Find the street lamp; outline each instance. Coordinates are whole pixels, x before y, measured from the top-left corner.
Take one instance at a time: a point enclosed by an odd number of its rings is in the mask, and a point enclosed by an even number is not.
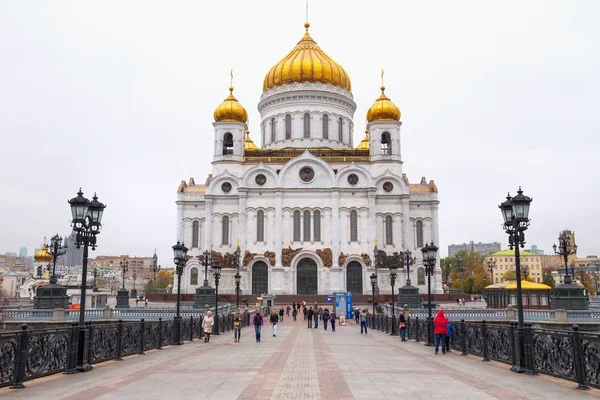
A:
[[[376,277],[375,284],[375,294],[379,294],[378,279],[378,269],[381,267],[380,262],[378,255],[379,251],[377,247],[377,245],[378,241],[376,237],[374,240],[374,256],[372,264],[374,267],[374,273]],[[374,298],[373,301],[375,301]]]
[[[57,284],[57,277],[55,271],[57,259],[60,256],[65,254],[67,250],[67,245],[62,246],[63,239],[57,234],[50,239],[50,245],[46,245],[46,250],[51,254],[53,258],[53,262],[52,271],[50,278],[50,284]]]
[[[428,340],[426,344],[428,346],[433,346],[433,319],[432,315],[431,292],[431,276],[433,275],[435,266],[437,262],[437,253],[438,247],[432,242],[431,244],[427,244],[421,249],[423,258],[423,263],[425,267],[425,272],[427,276],[428,288]]]
[[[203,252],[203,256],[201,259],[201,264],[204,268],[204,279],[203,286],[209,286],[207,275],[208,266],[212,265],[211,253],[208,249]]]
[[[157,285],[156,281],[157,277],[157,273],[161,268],[161,266],[157,264],[157,260],[158,260],[156,252],[156,248],[153,257],[152,267],[153,277],[153,292],[156,293],[157,291]]]
[[[237,248],[234,253],[234,254],[236,258],[236,274],[234,275],[236,288],[236,307],[239,312],[239,301],[240,285],[241,281],[240,268],[241,250],[239,246],[239,238],[238,240],[238,244]]]
[[[464,293],[463,280],[463,272],[465,271],[464,260],[462,256],[463,255],[457,255],[456,260],[456,268],[459,273],[460,285],[460,289],[461,293]]]
[[[93,271],[93,279],[94,277],[93,286],[93,292],[97,292],[98,291],[97,286],[97,266]]]
[[[184,343],[181,340],[181,327],[180,306],[181,292],[180,294],[181,284],[181,276],[183,272],[183,269],[187,261],[187,254],[188,248],[184,244],[177,241],[176,245],[172,246],[174,254],[174,262],[176,266],[176,272],[178,277],[177,290],[177,294],[176,315],[175,319],[177,336],[176,344],[181,345]]]
[[[122,289],[125,290],[125,278],[126,274],[128,271],[129,263],[127,260],[123,259],[120,263],[120,264],[122,271]]]
[[[377,275],[374,273],[373,272],[370,276],[370,280],[372,288],[373,302],[373,317],[375,314],[375,292],[377,284]]]
[[[87,281],[88,249],[90,245],[93,251],[96,247],[96,236],[100,233],[102,226],[101,222],[104,210],[107,206],[97,200],[98,198],[95,193],[91,202],[83,196],[83,192],[79,189],[77,196],[69,200],[72,216],[72,225],[76,235],[75,243],[78,249],[83,245],[82,276],[80,299],[79,322],[79,334],[77,363],[76,370],[83,372],[88,371],[92,369],[88,355],[87,347],[89,330],[85,325],[85,313]]]
[[[552,246],[555,254],[561,256],[564,261],[565,274],[564,283],[567,284],[572,283],[572,281],[568,271],[568,257],[571,255],[576,254],[577,250],[577,245],[575,244],[571,245],[571,241],[565,232],[559,233],[559,243],[558,250],[556,243]]]
[[[410,273],[410,268],[415,262],[415,258],[412,257],[412,253],[410,250],[406,250],[403,255],[404,259],[403,260],[404,266],[406,266],[407,278],[406,282],[406,286],[411,286]]]
[[[213,265],[213,275],[215,283],[215,328],[216,326],[215,333],[217,335],[219,335],[218,316],[218,292],[219,280],[221,276],[221,267],[218,265]]]
[[[397,260],[395,259],[393,264],[390,267],[390,280],[392,292],[392,320],[391,335],[395,335],[396,333],[395,312],[394,291],[395,282],[397,275],[397,267],[396,262]]]
[[[493,285],[494,281],[493,276],[493,272],[496,267],[496,260],[491,258],[487,260],[487,268],[490,273],[491,277],[491,282]]]
[[[533,355],[525,352],[525,339],[521,276],[520,247],[523,248],[525,244],[525,238],[524,233],[530,224],[528,216],[532,198],[524,195],[520,187],[515,197],[512,197],[508,194],[505,201],[499,206],[504,220],[503,228],[509,236],[509,248],[515,250],[515,257],[517,293],[518,323],[516,333],[516,363],[510,370],[520,373],[526,372],[533,373]]]

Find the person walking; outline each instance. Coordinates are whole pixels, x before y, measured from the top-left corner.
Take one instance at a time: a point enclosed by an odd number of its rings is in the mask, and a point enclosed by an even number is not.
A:
[[[330,320],[331,324],[332,332],[335,332],[336,314],[334,309],[331,314],[330,316]]]
[[[284,308],[282,307],[279,311],[279,321],[283,322],[284,312]]]
[[[273,311],[270,317],[270,322],[272,325],[272,331],[273,337],[276,337],[276,332],[277,324],[279,320],[279,318],[276,312],[277,311]],[[280,314],[283,310],[283,307],[280,311]],[[281,314],[279,315],[282,317],[283,317]]]
[[[313,315],[314,319],[314,328],[317,329],[318,327],[319,316],[321,311],[320,309],[317,309],[317,307],[315,307]]]
[[[146,309],[148,306],[148,301],[149,300],[145,299],[145,305]]]
[[[439,310],[437,315],[433,321],[434,325],[435,343],[435,353],[437,356],[440,343],[441,341],[442,349],[442,353],[446,355],[446,342],[445,337],[448,332],[447,325],[449,320],[445,316],[443,310]]]
[[[329,311],[330,310],[327,309],[323,310],[322,317],[324,328],[325,331],[327,331],[328,322],[330,317]]]
[[[312,328],[312,324],[313,320],[314,312],[312,308],[313,307],[310,307],[306,315],[304,316],[308,315],[308,328],[310,329]]]
[[[354,314],[356,323],[359,324],[360,322],[360,311],[357,306],[357,308],[355,308]]]
[[[453,333],[451,324],[448,321],[447,326],[447,333],[445,337],[446,346],[446,350],[447,352],[451,352],[450,345],[450,341]]]
[[[256,313],[253,318],[252,323],[255,329],[256,341],[257,343],[261,342],[261,330],[264,323],[264,321],[263,317],[260,312],[260,310],[257,310]]]
[[[400,328],[400,341],[402,342],[406,342],[406,314],[403,309],[400,315],[400,321],[398,324]]]
[[[294,322],[296,322],[297,318],[297,309],[294,307],[292,311],[292,317]]]
[[[239,342],[241,335],[241,322],[238,315],[236,315],[233,325],[234,331],[234,342]]]
[[[361,334],[363,334],[363,330],[364,328],[364,333],[367,334],[367,310],[363,309],[361,313],[360,311],[360,320]]]
[[[207,343],[209,342],[211,333],[212,333],[214,323],[214,319],[212,316],[212,312],[208,311],[206,315],[203,319],[202,325],[204,333],[204,342]]]
[[[292,308],[296,308],[296,304],[297,303],[293,302]]]
[[[289,305],[286,308],[286,317],[288,317],[289,319],[291,308]]]
[[[303,305],[302,309],[304,318],[304,320],[307,320],[307,310],[305,306]]]

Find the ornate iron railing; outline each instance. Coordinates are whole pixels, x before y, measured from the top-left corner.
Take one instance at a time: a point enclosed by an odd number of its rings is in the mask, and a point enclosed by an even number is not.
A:
[[[524,352],[521,357],[532,359],[528,372],[534,374],[541,373],[576,382],[579,388],[585,388],[589,385],[600,389],[600,334],[579,331],[578,325],[573,325],[571,331],[532,328],[531,323],[525,323],[523,328]],[[518,361],[515,353],[518,348],[516,323],[506,323],[466,322],[463,318],[460,322],[450,321],[452,332],[450,343],[450,348],[464,355],[470,354],[482,357],[484,361],[494,360],[515,366]],[[406,338],[418,341],[426,341],[427,335],[427,319],[408,317],[406,323]]]
[[[74,323],[69,327],[38,330],[29,330],[27,324],[23,324],[20,331],[6,332],[0,333],[0,387],[9,385],[14,388],[23,388],[26,381],[59,372],[74,372],[77,361],[80,337],[86,337],[86,346],[82,346],[87,352],[84,356],[88,363],[93,364],[109,360],[120,360],[125,356],[136,354],[144,354],[145,350],[158,349],[164,346],[176,344],[202,337],[202,315],[184,317],[179,321],[175,319],[167,319],[130,321],[120,320],[110,323],[93,324],[88,320],[84,329]],[[218,315],[219,331],[223,333],[233,329],[234,315]],[[242,328],[249,326],[253,312],[240,315]],[[87,331],[87,335],[80,335],[80,329]]]

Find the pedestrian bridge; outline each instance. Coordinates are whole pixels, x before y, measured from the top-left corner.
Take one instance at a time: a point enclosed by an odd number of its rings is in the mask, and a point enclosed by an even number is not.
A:
[[[179,346],[169,346],[126,357],[121,361],[111,361],[95,364],[93,371],[71,375],[56,374],[25,382],[26,389],[0,388],[0,399],[117,399],[130,398],[153,399],[367,399],[509,399],[581,399],[600,398],[599,390],[578,391],[573,382],[544,375],[532,376],[510,372],[510,365],[497,362],[482,362],[479,356],[462,356],[455,350],[445,355],[434,355],[432,348],[423,346],[422,342],[400,342],[398,337],[371,330],[365,336],[353,322],[337,327],[336,332],[324,331],[321,323],[318,329],[308,329],[301,318],[297,322],[287,319],[278,326],[276,338],[272,336],[268,325],[264,325],[262,343],[256,343],[251,329],[244,328],[241,343],[233,343],[233,334],[228,332],[213,337],[208,344],[198,340]]]

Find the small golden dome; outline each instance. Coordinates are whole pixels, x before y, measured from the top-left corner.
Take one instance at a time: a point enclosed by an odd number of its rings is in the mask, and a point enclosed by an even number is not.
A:
[[[215,109],[214,114],[213,113],[215,122],[241,122],[245,123],[248,118],[248,114],[245,109],[233,95],[234,86],[229,86],[230,95]]]
[[[369,109],[366,116],[368,122],[383,120],[394,120],[399,121],[401,116],[401,112],[399,108],[384,94],[385,86],[381,86],[382,93],[372,106]]]
[[[44,244],[41,249],[37,251],[34,255],[34,260],[37,262],[48,262],[52,261],[53,257],[52,256],[46,249],[46,237],[44,237]]]
[[[322,50],[311,37],[308,31],[310,25],[307,21],[304,25],[306,30],[304,36],[290,52],[276,64],[273,66],[265,77],[263,85],[263,93],[275,87],[286,84],[308,82],[317,82],[337,86],[350,92],[351,88],[350,78],[342,66],[337,63]]]
[[[368,130],[365,130],[365,136],[355,149],[360,150],[369,150],[370,148],[369,135]]]
[[[257,150],[258,148],[249,135],[251,131],[247,130],[246,131],[245,146],[245,150]]]

